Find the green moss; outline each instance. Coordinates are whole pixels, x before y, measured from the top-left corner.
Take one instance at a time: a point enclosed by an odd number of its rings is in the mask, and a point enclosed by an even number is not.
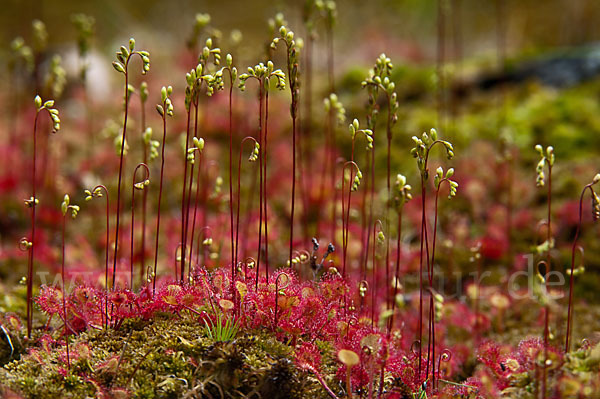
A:
[[[219,397],[225,392],[239,396],[257,394],[262,397],[281,398],[321,397],[324,393],[321,387],[307,375],[296,368],[293,363],[293,349],[267,333],[247,334],[229,342],[214,342],[205,336],[203,328],[196,320],[163,315],[151,321],[127,320],[119,330],[92,330],[82,333],[70,342],[71,369],[67,371],[65,347],[60,345],[44,350],[43,346],[34,348],[33,352],[19,360],[14,360],[0,369],[0,379],[7,389],[18,392],[28,397],[41,398],[98,396],[104,392],[116,396],[122,393],[138,398],[173,398],[189,394],[196,396]]]

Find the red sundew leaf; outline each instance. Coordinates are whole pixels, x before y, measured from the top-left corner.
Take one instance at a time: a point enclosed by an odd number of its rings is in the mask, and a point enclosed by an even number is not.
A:
[[[40,293],[36,299],[38,304],[42,310],[49,315],[53,315],[61,312],[62,308],[62,292],[56,288],[46,286],[42,286]]]
[[[486,258],[496,260],[500,259],[505,253],[508,247],[507,241],[503,238],[496,238],[489,236],[484,236],[481,241],[482,246],[481,249],[481,254]]]
[[[300,369],[319,372],[321,365],[321,355],[317,347],[313,344],[309,342],[303,342],[300,347],[296,349],[295,354],[295,363]]]

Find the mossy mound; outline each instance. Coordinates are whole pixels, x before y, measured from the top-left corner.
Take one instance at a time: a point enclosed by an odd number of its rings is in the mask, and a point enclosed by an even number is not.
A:
[[[55,344],[50,336],[42,337],[28,354],[5,365],[0,371],[0,380],[5,394],[14,393],[33,398],[133,397],[138,398],[210,397],[315,398],[326,397],[326,393],[315,380],[293,364],[293,348],[264,333],[241,335],[231,342],[215,342],[208,338],[198,321],[164,314],[147,321],[137,320],[126,321],[118,330],[91,330],[81,334],[71,342],[69,355],[71,366],[67,366],[65,345]]]

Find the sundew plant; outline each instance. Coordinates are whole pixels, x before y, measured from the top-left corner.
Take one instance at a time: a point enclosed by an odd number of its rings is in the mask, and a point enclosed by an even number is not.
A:
[[[105,2],[32,4],[30,14],[14,1],[5,6],[3,38],[0,131],[0,398],[465,398],[587,398],[600,397],[600,247],[597,222],[600,217],[600,69],[597,65],[599,4],[582,0],[560,5],[523,2],[406,1],[357,3],[326,0],[238,5],[214,2],[174,5],[148,0],[142,5]]]

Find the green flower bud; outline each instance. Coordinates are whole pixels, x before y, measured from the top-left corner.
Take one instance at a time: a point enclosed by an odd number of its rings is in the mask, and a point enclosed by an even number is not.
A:
[[[205,143],[204,139],[203,138],[199,138],[198,141],[197,146],[200,152],[201,151],[204,149]]]
[[[129,53],[128,49],[124,46],[120,46],[120,52],[123,58],[126,59],[128,58],[130,53]]]
[[[540,144],[536,144],[538,145],[534,145],[536,146],[534,147],[537,152],[542,156],[544,156],[543,152],[543,148]]]
[[[436,141],[438,137],[436,129],[432,128],[430,131],[430,135],[432,140],[435,141]]]
[[[121,73],[125,73],[124,65],[117,61],[113,61],[113,63],[112,64],[115,70]]]
[[[68,194],[65,194],[61,205],[61,209],[63,216],[67,214],[66,213],[68,209],[70,203],[70,199]]]

